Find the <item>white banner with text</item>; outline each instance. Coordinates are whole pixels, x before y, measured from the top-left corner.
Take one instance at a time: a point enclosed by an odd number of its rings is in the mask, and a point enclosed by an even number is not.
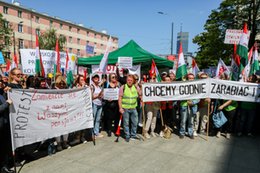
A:
[[[239,82],[235,81],[220,80],[216,79],[203,79],[205,80],[184,81],[169,83],[147,83],[143,84],[142,88],[143,102],[161,101],[182,100],[209,98],[231,100],[251,102],[260,102],[260,86],[259,84]]]
[[[35,56],[36,50],[34,49],[20,49],[21,60],[22,66],[22,70],[24,74],[31,75],[35,75]],[[41,55],[45,72],[45,74],[52,73],[53,73],[54,69],[54,65],[56,62],[55,58],[56,54],[56,52],[52,50],[40,50]],[[75,73],[76,75],[76,69],[77,71],[76,64],[76,55],[74,54],[69,53],[68,69],[72,71],[74,75]],[[63,70],[65,69],[66,61],[66,53],[64,52],[60,52],[60,58],[61,66],[61,70]]]
[[[45,140],[51,138],[66,134],[83,129],[92,128],[93,126],[92,102],[91,97],[91,92],[89,87],[79,89],[50,90],[16,90],[14,89],[8,93],[10,98],[13,102],[12,106],[10,106],[10,123],[12,135],[12,144],[13,149],[26,145]]]

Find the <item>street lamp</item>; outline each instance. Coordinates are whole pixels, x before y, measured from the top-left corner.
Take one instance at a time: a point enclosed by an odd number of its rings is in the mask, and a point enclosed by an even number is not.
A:
[[[173,34],[174,26],[174,22],[172,22],[171,25],[171,53],[170,51],[171,55],[173,55]],[[160,11],[156,13],[159,13],[157,14],[164,15],[168,15],[168,14]]]

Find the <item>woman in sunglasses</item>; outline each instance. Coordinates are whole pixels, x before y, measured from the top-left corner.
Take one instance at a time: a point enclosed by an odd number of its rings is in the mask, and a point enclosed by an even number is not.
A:
[[[105,125],[107,132],[107,133],[110,138],[113,131],[115,133],[116,131],[119,119],[119,113],[118,100],[105,100],[104,111]],[[111,73],[109,76],[109,84],[104,86],[106,86],[106,88],[119,88],[119,84],[117,80],[117,77],[115,73]],[[112,124],[114,120],[114,129],[112,129]]]
[[[21,84],[22,79],[23,75],[20,69],[18,68],[13,68],[9,74],[9,82],[8,87],[9,87],[8,89],[14,88],[21,89],[23,88]]]

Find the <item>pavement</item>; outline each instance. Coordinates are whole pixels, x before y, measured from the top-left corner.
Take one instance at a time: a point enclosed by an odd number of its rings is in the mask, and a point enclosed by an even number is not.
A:
[[[57,153],[53,155],[44,157],[28,163],[23,166],[19,173],[149,173],[167,173],[171,172],[178,173],[260,173],[260,136],[254,137],[245,137],[247,136],[237,137],[231,136],[231,139],[211,137],[206,138],[205,136],[200,136],[192,140],[187,137],[180,139],[177,135],[173,134],[171,139],[166,139],[159,137],[149,139],[142,141],[137,140],[126,143],[123,138],[119,138],[119,143],[113,142],[117,137],[106,137],[96,140],[96,145],[94,146],[92,141],[85,144],[80,144],[69,149]]]

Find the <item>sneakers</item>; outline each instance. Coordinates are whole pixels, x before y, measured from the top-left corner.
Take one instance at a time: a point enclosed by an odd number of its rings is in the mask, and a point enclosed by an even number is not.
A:
[[[62,151],[63,149],[60,143],[59,145],[58,143],[57,147],[57,151]]]
[[[180,135],[179,137],[180,139],[184,139],[184,135]]]
[[[15,171],[11,170],[6,167],[2,167],[1,169],[1,173],[15,173]]]
[[[68,145],[67,141],[64,141],[63,145],[63,149],[70,149],[71,147],[72,146]]]
[[[226,138],[229,139],[230,139],[230,135],[231,137],[230,133],[226,133]]]
[[[83,137],[82,136],[81,141],[83,144],[87,143],[87,140]]]
[[[143,124],[142,123],[138,123],[139,128],[140,127],[143,127]]]
[[[248,133],[247,136],[249,137],[253,137],[253,134],[252,133]]]
[[[112,136],[112,132],[110,131],[111,130],[107,131],[107,136],[110,137]]]
[[[136,136],[132,137],[129,139],[134,140],[141,140]]]
[[[105,136],[100,133],[94,137],[97,138],[103,138]]]
[[[220,138],[221,134],[219,130],[216,135],[217,138]]]
[[[194,140],[194,135],[192,135],[188,137],[191,139]]]
[[[130,139],[129,138],[125,138],[125,141],[128,142],[129,142]]]
[[[155,133],[153,132],[151,132],[150,135],[152,137],[157,137]]]
[[[194,131],[193,134],[194,137],[197,137],[198,135],[196,131]]]
[[[144,136],[146,139],[150,139],[151,138],[149,134],[146,132],[144,135]]]
[[[160,137],[164,137],[164,132],[162,130],[159,135]]]

